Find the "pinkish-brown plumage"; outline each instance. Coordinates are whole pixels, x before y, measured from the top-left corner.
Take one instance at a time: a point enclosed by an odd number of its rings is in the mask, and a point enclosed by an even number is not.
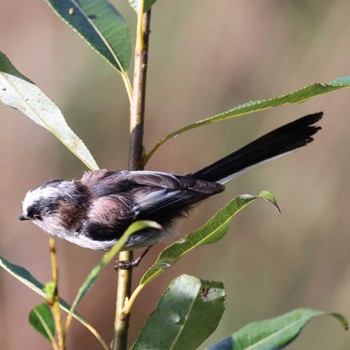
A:
[[[173,220],[179,217],[197,203],[224,190],[223,184],[241,172],[257,164],[290,152],[313,141],[313,135],[321,128],[314,125],[322,117],[322,113],[316,113],[304,117],[283,126],[261,137],[222,159],[198,171],[183,176],[154,171],[112,171],[102,170],[85,173],[81,180],[73,181],[55,180],[47,183],[32,191],[28,192],[23,202],[23,212],[19,220],[29,220],[50,234],[91,249],[108,249],[115,244],[130,224],[137,220],[154,220],[163,226],[164,230],[142,230],[129,237],[125,244],[124,249],[134,249],[153,245],[167,236],[165,232],[171,227]]]

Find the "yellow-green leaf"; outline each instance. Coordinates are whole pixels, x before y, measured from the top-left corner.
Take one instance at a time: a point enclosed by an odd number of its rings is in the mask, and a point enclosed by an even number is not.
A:
[[[28,117],[34,122],[51,132],[55,136],[90,169],[94,170],[98,169],[96,162],[83,142],[72,130],[67,124],[59,108],[31,81],[17,70],[6,56],[0,52],[0,101],[9,106],[18,110]]]

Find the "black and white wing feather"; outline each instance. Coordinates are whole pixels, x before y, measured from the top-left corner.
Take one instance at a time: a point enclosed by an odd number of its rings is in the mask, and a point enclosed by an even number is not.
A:
[[[93,240],[111,240],[119,237],[134,220],[154,220],[166,228],[170,226],[173,219],[182,215],[192,205],[224,190],[224,186],[220,184],[197,179],[190,176],[179,176],[161,172],[145,171],[113,171],[102,170],[86,173],[80,182],[90,190],[91,198],[91,203],[88,220],[83,232],[90,235]]]

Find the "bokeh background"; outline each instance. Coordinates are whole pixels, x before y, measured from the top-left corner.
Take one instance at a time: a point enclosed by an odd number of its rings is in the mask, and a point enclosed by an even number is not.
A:
[[[323,130],[312,145],[296,153],[250,170],[227,186],[227,191],[203,204],[194,211],[191,218],[180,223],[177,228],[184,234],[198,227],[233,197],[242,193],[256,194],[265,189],[275,193],[282,211],[281,216],[268,203],[256,202],[238,215],[226,237],[214,245],[203,247],[189,254],[145,289],[134,307],[130,329],[131,341],[135,339],[146,317],[154,308],[159,297],[173,278],[183,273],[224,281],[227,294],[227,310],[217,330],[205,344],[213,344],[251,321],[273,317],[299,307],[305,307],[340,312],[350,318],[350,231],[349,128],[350,88],[299,104],[289,105],[194,130],[167,143],[153,157],[147,168],[183,174],[204,166],[273,128],[311,112],[324,111]],[[158,0],[153,9],[150,59],[149,63],[145,146],[149,149],[164,135],[187,124],[218,113],[250,100],[277,96],[314,82],[326,82],[350,73],[350,24],[348,18],[350,2],[345,0],[325,1],[310,0],[218,1]],[[20,71],[31,79],[60,106],[70,126],[85,141],[101,168],[125,169],[128,158],[128,102],[120,77],[41,1],[1,1],[0,24],[0,48]],[[11,261],[26,267],[42,282],[50,280],[48,237],[31,224],[17,222],[23,198],[27,190],[54,178],[79,178],[86,168],[50,134],[16,111],[0,104],[0,253]],[[6,273],[0,270],[0,348],[8,350],[21,349],[49,349],[50,345],[27,323],[28,311],[43,300]],[[112,339],[116,282],[116,275],[112,265],[106,269],[79,307],[79,311],[93,324],[108,341]],[[63,241],[57,241],[60,273],[60,294],[71,302],[85,276],[99,260],[101,253],[85,250]],[[321,318],[312,322],[290,349],[350,349],[350,337],[333,318]],[[68,349],[100,349],[99,345],[86,329],[75,322],[68,339]],[[113,0],[128,22],[134,39],[135,16],[125,0]],[[152,250],[134,274],[134,285],[164,246]]]

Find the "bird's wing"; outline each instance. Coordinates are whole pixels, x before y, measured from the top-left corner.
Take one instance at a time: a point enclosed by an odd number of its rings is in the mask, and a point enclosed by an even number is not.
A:
[[[140,217],[146,217],[158,215],[166,220],[180,215],[182,210],[186,210],[187,207],[224,190],[223,186],[219,184],[200,180],[190,176],[180,176],[162,172],[144,171],[134,171],[129,173],[130,180],[136,185],[132,192],[136,202],[139,203]]]
[[[165,225],[174,218],[181,215],[183,210],[200,201],[224,190],[224,186],[213,182],[199,180],[191,176],[180,176],[162,172],[146,171],[111,171],[101,170],[84,174],[81,183],[89,187],[94,199],[94,212],[98,213],[100,220],[102,215],[106,215],[106,221],[111,220],[113,216],[120,221],[121,220],[152,219]],[[104,207],[106,212],[101,212]]]

